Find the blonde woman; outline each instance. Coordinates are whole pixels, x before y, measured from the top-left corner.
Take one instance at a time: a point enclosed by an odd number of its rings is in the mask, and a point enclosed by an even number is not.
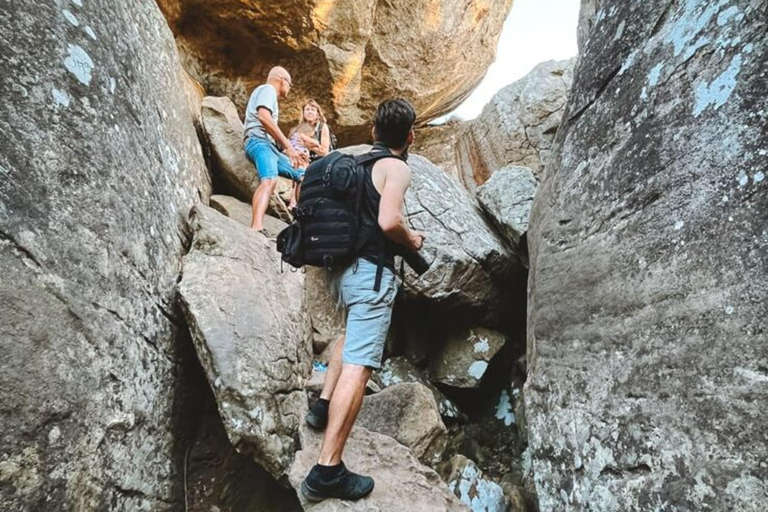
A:
[[[303,105],[301,117],[296,129],[304,123],[308,123],[312,127],[314,135],[299,134],[304,146],[310,151],[310,161],[316,160],[326,155],[334,149],[331,131],[328,126],[326,118],[319,104],[315,100],[311,99]]]

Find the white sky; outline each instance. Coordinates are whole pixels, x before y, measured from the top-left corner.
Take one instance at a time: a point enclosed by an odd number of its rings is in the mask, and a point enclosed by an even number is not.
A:
[[[538,63],[553,59],[557,60],[570,58],[577,54],[576,35],[580,0],[514,0],[510,14],[504,24],[498,45],[496,60],[489,68],[485,78],[462,105],[448,116],[455,115],[466,120],[475,118],[498,90],[524,76]]]

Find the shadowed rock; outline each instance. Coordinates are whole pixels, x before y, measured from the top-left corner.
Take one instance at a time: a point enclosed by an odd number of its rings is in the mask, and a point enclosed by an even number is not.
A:
[[[442,417],[453,419],[459,419],[461,414],[455,404],[452,402],[440,391],[411,363],[404,357],[394,357],[386,360],[383,364],[381,369],[375,372],[373,377],[384,388],[404,383],[417,382],[429,388],[432,393]]]
[[[469,388],[479,387],[492,359],[503,347],[507,338],[502,334],[489,329],[477,327],[451,335],[443,346],[431,356],[431,364],[429,374],[431,381],[456,387]]]
[[[521,247],[521,238],[525,242],[524,236],[528,231],[530,213],[538,185],[537,181],[533,173],[529,168],[517,166],[508,166],[494,173],[488,181],[477,189],[477,198],[479,203],[490,216],[504,238],[517,249],[520,255],[527,255],[527,247]]]
[[[250,454],[277,479],[287,471],[298,447],[298,430],[308,406],[303,382],[309,377],[311,361],[308,320],[303,299],[303,275],[299,273],[279,274],[279,258],[272,242],[209,208],[198,206],[193,217],[195,236],[190,253],[184,257],[183,275],[179,287],[182,306],[190,328],[197,353],[217,401],[224,426],[233,445],[242,453]]]
[[[177,393],[179,318],[175,308],[175,285],[188,236],[187,212],[198,200],[206,201],[212,189],[183,90],[180,66],[170,31],[154,2],[89,0],[85,2],[4,2],[0,21],[3,40],[0,61],[0,354],[0,510],[164,511],[177,509],[180,460],[175,438]]]
[[[531,268],[528,341],[529,379],[525,395],[530,447],[541,510],[553,511],[718,510],[762,511],[768,507],[768,488],[766,483],[768,368],[765,319],[768,315],[768,242],[765,219],[768,203],[765,78],[768,73],[765,4],[741,0],[725,2],[654,2],[585,2],[595,16],[582,18],[580,58],[563,123],[531,216]]]

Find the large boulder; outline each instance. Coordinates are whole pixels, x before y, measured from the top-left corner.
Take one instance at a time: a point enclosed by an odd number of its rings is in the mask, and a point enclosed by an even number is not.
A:
[[[442,464],[438,469],[443,480],[447,483],[450,490],[473,512],[508,512],[508,501],[501,486],[492,480],[484,477],[483,473],[473,461],[461,455],[456,455],[449,461]]]
[[[537,176],[543,171],[562,117],[572,79],[572,72],[575,59],[561,61],[547,61],[536,66],[529,74],[498,92],[484,108],[480,116],[463,131],[456,143],[456,157],[459,178],[465,187],[472,192],[490,178],[494,172],[509,165],[517,165],[531,168]]]
[[[196,201],[206,201],[212,189],[183,90],[178,57],[167,24],[153,2],[90,0],[86,2],[5,2],[0,23],[3,40],[0,61],[0,141],[0,382],[0,510],[176,510],[181,459],[173,432],[177,429],[177,355],[180,319],[175,310],[175,284],[188,237],[186,214]]]
[[[450,512],[467,510],[440,479],[438,474],[420,463],[409,449],[388,436],[354,426],[344,452],[344,462],[350,470],[373,477],[375,484],[373,492],[366,498],[353,502],[330,499],[317,503],[308,502],[300,495],[304,510],[308,512],[335,512],[339,511],[358,512],[387,511]],[[301,440],[303,449],[298,453],[290,474],[290,484],[298,490],[302,481],[317,461],[322,435],[303,427]]]
[[[451,386],[465,388],[478,388],[485,375],[491,361],[504,346],[506,342],[506,335],[486,328],[476,327],[452,334],[441,347],[432,355],[429,376],[432,381]]]
[[[337,132],[354,132],[357,142],[367,140],[372,108],[381,100],[391,97],[410,97],[423,120],[432,119],[457,107],[478,84],[495,57],[495,47],[513,0],[430,0],[378,2],[374,0],[295,0],[285,1],[227,0],[212,2],[189,0],[157,0],[174,32],[187,69],[213,94],[231,97],[242,111],[253,88],[265,80],[270,67],[279,63],[293,73],[293,92],[281,105],[281,119],[289,125],[298,121],[300,104],[308,97],[316,98],[330,116]]]
[[[528,381],[525,396],[530,448],[542,511],[734,510],[759,512],[768,508],[768,481],[766,477],[768,409],[768,346],[765,341],[768,312],[768,242],[765,219],[768,203],[765,78],[768,73],[765,4],[744,0],[675,3],[655,0],[644,2],[603,1],[582,33],[581,55],[554,153],[532,211]]]
[[[307,408],[307,398],[303,388],[311,368],[311,347],[308,322],[303,297],[303,275],[299,273],[279,274],[279,256],[271,241],[208,207],[198,206],[193,215],[194,238],[191,250],[184,258],[182,279],[179,286],[182,308],[190,328],[197,353],[217,401],[222,419],[232,444],[242,453],[249,454],[276,479],[286,473],[298,448],[299,427]]]
[[[488,181],[477,189],[477,197],[478,201],[507,241],[517,248],[518,252],[521,256],[527,253],[526,240],[524,236],[528,230],[530,214],[537,189],[538,183],[533,172],[528,167],[514,166],[505,167],[494,173]]]
[[[254,164],[246,158],[243,142],[244,126],[231,99],[224,97],[205,97],[202,102],[202,123],[206,142],[210,155],[211,165],[217,184],[217,189],[232,194],[242,201],[251,202],[254,193],[259,184],[259,179]],[[277,192],[271,196],[267,212],[272,215],[288,222],[291,218],[283,197],[290,192],[291,186],[289,181],[280,177]]]
[[[444,418],[455,420],[460,418],[461,414],[457,406],[440,391],[423,375],[421,371],[406,358],[401,356],[390,358],[384,361],[381,368],[374,373],[372,378],[383,388],[387,388],[393,386],[404,383],[418,383],[423,385],[430,389],[436,402],[440,415]]]
[[[390,436],[410,449],[422,463],[433,466],[440,461],[446,446],[448,432],[442,420],[434,398],[429,388],[419,383],[405,383],[389,387],[378,393],[365,397],[357,423],[361,427]]]

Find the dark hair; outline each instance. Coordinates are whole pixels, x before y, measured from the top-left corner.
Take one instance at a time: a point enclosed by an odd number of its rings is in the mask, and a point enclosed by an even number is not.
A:
[[[392,99],[381,102],[377,109],[374,120],[374,126],[376,141],[387,147],[395,149],[403,148],[406,144],[408,135],[412,129],[416,119],[416,114],[412,105],[406,99]]]

